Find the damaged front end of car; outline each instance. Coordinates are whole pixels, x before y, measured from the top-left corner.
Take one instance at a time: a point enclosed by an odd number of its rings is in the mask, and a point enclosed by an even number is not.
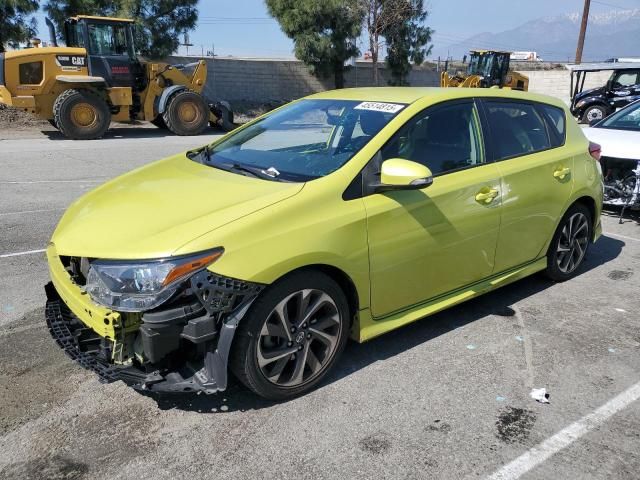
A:
[[[120,380],[136,389],[160,392],[197,392],[214,393],[227,387],[227,361],[236,327],[264,286],[218,275],[206,269],[206,261],[213,255],[190,257],[167,266],[167,260],[154,261],[153,267],[160,265],[168,285],[160,284],[156,301],[148,301],[149,296],[121,294],[133,283],[138,290],[153,290],[148,263],[141,267],[139,262],[100,262],[92,259],[57,255],[54,245],[49,246],[47,253],[52,281],[45,288],[47,296],[46,319],[50,333],[65,353],[85,368],[94,371],[104,384]],[[103,290],[95,286],[104,280]]]

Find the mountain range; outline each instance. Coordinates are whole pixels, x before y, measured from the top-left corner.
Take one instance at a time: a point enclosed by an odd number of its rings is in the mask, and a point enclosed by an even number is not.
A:
[[[573,13],[554,17],[541,18],[527,22],[514,29],[498,33],[481,33],[456,43],[441,46],[434,40],[434,56],[446,57],[447,53],[455,59],[461,58],[472,49],[489,49],[519,51],[535,51],[545,60],[565,61],[574,59],[582,14]],[[630,10],[615,10],[610,12],[590,15],[587,30],[583,55],[583,61],[600,61],[615,57],[640,56],[640,8]]]

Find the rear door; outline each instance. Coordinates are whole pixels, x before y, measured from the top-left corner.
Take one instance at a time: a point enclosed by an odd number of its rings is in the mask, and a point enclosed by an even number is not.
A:
[[[545,254],[544,247],[553,234],[559,219],[565,209],[573,188],[573,158],[567,155],[564,147],[566,119],[564,110],[554,106],[518,100],[496,99],[484,99],[482,103],[488,124],[491,156],[500,172],[502,197],[501,220],[495,259],[495,272],[500,272],[529,262]]]

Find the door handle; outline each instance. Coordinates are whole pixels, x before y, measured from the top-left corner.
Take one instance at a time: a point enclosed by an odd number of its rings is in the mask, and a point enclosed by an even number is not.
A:
[[[496,198],[499,194],[499,190],[491,188],[486,191],[481,191],[476,194],[475,199],[477,202],[487,204],[491,203],[495,197]]]
[[[571,170],[570,168],[561,168],[554,171],[553,174],[554,177],[559,179],[562,180],[568,175],[570,174]]]

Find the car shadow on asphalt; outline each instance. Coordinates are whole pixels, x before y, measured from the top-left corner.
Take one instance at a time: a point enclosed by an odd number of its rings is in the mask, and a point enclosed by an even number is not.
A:
[[[165,129],[140,125],[139,129],[135,126],[117,127],[113,127],[108,130],[101,139],[146,139],[170,137],[175,137],[176,135]],[[41,133],[50,140],[59,140],[74,141],[69,139],[57,130],[41,130]],[[207,128],[204,132],[194,137],[218,134],[222,135],[226,132],[216,128]]]
[[[362,344],[350,342],[334,369],[318,388],[325,386],[348,376],[376,362],[388,359],[433,339],[490,315],[509,317],[516,315],[512,305],[526,298],[543,291],[554,284],[540,273],[527,278],[506,286],[433,315],[426,321],[418,321]],[[159,409],[164,410],[174,409],[204,413],[226,413],[234,411],[255,410],[270,407],[278,403],[260,398],[231,377],[230,384],[225,392],[212,395],[197,395],[192,393],[160,394],[150,392],[140,393],[155,400]],[[618,257],[626,242],[603,235],[591,248],[579,274],[582,275]]]

